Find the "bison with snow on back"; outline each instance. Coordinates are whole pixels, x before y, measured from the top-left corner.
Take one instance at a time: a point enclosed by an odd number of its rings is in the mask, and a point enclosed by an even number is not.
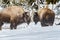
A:
[[[41,22],[41,26],[50,26],[48,25],[52,26],[54,22],[55,14],[51,9],[47,8],[43,8],[39,10],[37,11],[39,12],[35,12],[34,15],[33,19],[35,23],[36,24],[39,20]]]
[[[21,24],[25,22],[25,23],[29,24],[30,22],[30,17],[28,12],[25,12],[21,6],[9,6],[11,7],[6,7],[5,9],[0,12],[0,29],[2,29],[2,27],[1,27],[5,21],[5,23],[10,23],[10,29],[14,29],[12,28],[16,29],[18,24]]]

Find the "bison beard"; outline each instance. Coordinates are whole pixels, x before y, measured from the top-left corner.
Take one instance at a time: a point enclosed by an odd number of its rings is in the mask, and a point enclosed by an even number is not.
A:
[[[23,18],[24,22],[26,22],[29,26],[29,24],[31,21],[30,14],[29,16],[28,12],[26,12],[23,14]]]
[[[33,20],[35,23],[36,25],[39,20],[39,17],[36,11],[35,14],[33,16]]]

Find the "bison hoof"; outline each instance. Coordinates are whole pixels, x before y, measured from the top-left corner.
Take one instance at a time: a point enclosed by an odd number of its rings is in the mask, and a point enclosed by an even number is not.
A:
[[[2,30],[2,27],[0,27],[0,30]]]
[[[18,28],[13,28],[16,29]]]
[[[41,23],[41,26],[44,27],[49,26],[43,23]]]
[[[40,25],[43,27],[49,26],[47,25]]]
[[[13,30],[13,28],[9,28],[12,30]]]
[[[35,26],[37,23],[38,22],[35,22]]]
[[[10,27],[11,30],[13,30],[13,27]]]

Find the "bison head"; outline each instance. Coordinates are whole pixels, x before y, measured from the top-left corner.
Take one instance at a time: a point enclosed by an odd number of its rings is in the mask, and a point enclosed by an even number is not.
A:
[[[28,24],[28,26],[31,20],[29,12],[24,12],[23,17],[24,22]]]
[[[34,12],[33,19],[33,20],[35,23],[36,25],[39,20],[39,17],[37,12]]]
[[[17,21],[17,24],[26,23],[29,25],[29,24],[31,20],[29,12],[24,12],[22,16],[20,15],[14,19],[18,20]]]

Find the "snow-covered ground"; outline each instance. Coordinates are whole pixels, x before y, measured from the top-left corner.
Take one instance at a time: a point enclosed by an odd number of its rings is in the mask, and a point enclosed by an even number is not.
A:
[[[41,27],[41,23],[40,25],[39,21],[37,25],[34,24],[34,22],[31,22],[29,26],[25,23],[22,24],[17,26],[18,28],[15,30],[10,30],[10,29],[9,25],[11,24],[5,24],[7,23],[4,24],[2,30],[0,32],[0,40],[60,40],[60,25],[54,25],[60,22],[57,21],[60,21],[56,19],[53,26]]]

